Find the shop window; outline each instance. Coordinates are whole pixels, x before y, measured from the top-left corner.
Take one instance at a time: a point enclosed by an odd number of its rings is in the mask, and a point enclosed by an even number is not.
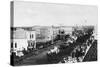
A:
[[[33,44],[34,43],[31,43],[31,47]]]

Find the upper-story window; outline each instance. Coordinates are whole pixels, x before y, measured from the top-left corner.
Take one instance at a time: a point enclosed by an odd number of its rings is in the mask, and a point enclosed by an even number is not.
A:
[[[34,35],[32,34],[30,34],[30,39],[34,38]]]
[[[32,38],[34,38],[33,34],[32,33]]]
[[[31,33],[30,35],[30,40],[31,38]]]
[[[11,48],[13,48],[13,43],[11,43]]]
[[[15,43],[15,48],[17,48],[17,43]]]

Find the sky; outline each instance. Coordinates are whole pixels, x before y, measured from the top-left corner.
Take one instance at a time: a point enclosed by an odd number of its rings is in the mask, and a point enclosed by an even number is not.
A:
[[[96,6],[91,6],[87,5],[89,6],[83,5],[67,4],[63,4],[47,3],[32,2],[16,1],[14,3],[14,27],[27,27],[37,25],[44,26],[59,25],[71,26],[78,25],[97,25],[98,19],[98,15],[97,11],[98,11]]]

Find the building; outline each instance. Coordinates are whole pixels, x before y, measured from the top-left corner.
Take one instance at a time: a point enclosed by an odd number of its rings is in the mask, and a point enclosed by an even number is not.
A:
[[[28,46],[27,40],[26,31],[24,29],[18,28],[19,29],[16,28],[15,30],[11,30],[11,31],[13,34],[12,33],[11,44],[11,51],[16,53],[17,56],[21,55],[19,54],[23,55],[21,51],[25,49],[26,50],[27,50],[27,46]]]
[[[30,30],[32,31],[28,30],[26,30],[22,28],[16,28],[15,30],[11,30],[11,32],[13,32],[11,40],[11,51],[16,53],[16,55],[20,54],[22,51],[23,50],[28,50],[28,48],[36,48],[35,45],[36,47],[35,40],[35,31]]]
[[[26,36],[27,35],[28,48],[36,48],[36,34],[34,30],[27,30]]]
[[[44,42],[49,41],[53,38],[51,38],[52,34],[52,31],[51,27],[47,26],[39,26],[34,28],[36,32],[36,42]]]

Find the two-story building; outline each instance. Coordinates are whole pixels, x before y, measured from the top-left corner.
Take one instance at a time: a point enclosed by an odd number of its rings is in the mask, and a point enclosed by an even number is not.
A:
[[[35,35],[35,31],[29,31],[22,28],[16,28],[15,30],[11,30],[12,34],[11,37],[12,35],[11,42],[11,51],[16,53],[16,55],[20,54],[18,53],[25,49],[26,51],[28,47],[29,48],[36,48],[35,45],[36,47],[35,38],[36,40]]]

